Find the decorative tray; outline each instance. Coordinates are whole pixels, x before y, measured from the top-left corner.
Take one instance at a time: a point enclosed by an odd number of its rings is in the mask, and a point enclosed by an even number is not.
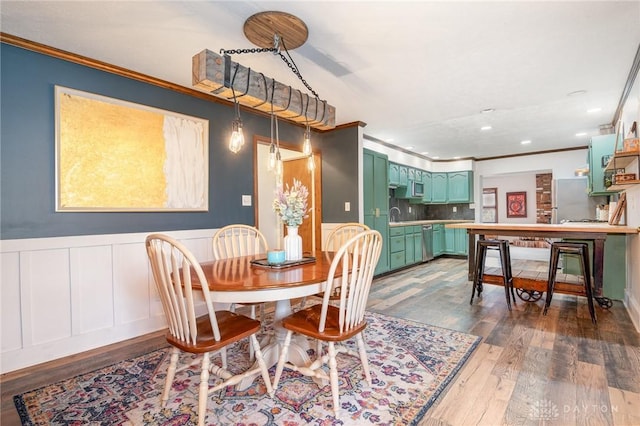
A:
[[[301,258],[303,259],[292,261],[285,261],[281,263],[272,264],[267,261],[267,258],[252,260],[251,264],[261,267],[276,269],[282,269],[308,263],[312,263],[316,261],[316,257],[305,257]]]

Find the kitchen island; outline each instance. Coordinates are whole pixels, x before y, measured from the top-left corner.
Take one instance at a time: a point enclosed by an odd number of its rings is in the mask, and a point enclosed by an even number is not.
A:
[[[595,223],[576,222],[561,224],[511,224],[489,223],[463,223],[447,224],[446,228],[466,228],[469,237],[468,246],[469,260],[468,279],[473,280],[475,268],[475,258],[476,234],[480,240],[488,235],[495,236],[537,237],[557,239],[572,239],[593,241],[593,250],[592,254],[593,266],[594,296],[603,307],[611,302],[602,297],[604,261],[604,245],[608,234],[638,235],[639,228]],[[523,271],[514,271],[514,287],[533,292],[541,293],[546,291],[547,279],[546,275],[536,274],[530,275]],[[584,295],[582,287],[570,282],[558,282],[554,291],[571,294]],[[502,276],[486,274],[483,281],[492,284],[502,285]]]

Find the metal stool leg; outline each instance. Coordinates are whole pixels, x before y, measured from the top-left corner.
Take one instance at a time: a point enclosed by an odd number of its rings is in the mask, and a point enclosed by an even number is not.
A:
[[[507,275],[510,281],[510,287],[511,297],[513,298],[514,304],[516,301],[515,292],[513,284],[513,276],[511,263],[510,252],[510,247],[508,243],[507,242],[506,249],[507,267],[508,275]]]
[[[472,293],[470,301],[470,304],[472,304],[477,289],[478,296],[479,298],[482,291],[482,283],[484,272],[484,268],[486,256],[486,247],[480,243],[480,240],[477,245],[476,252],[476,267],[472,289]]]
[[[597,322],[593,299],[591,277],[588,255],[588,250],[586,244],[581,250],[581,256],[580,256],[582,267],[583,274],[583,278],[588,305],[589,310],[591,318],[593,324],[596,324]]]
[[[547,287],[547,292],[545,305],[543,311],[543,315],[546,315],[552,299],[555,282],[557,273],[559,254],[559,249],[556,245],[552,245],[551,252],[551,256],[550,260]]]
[[[509,271],[510,267],[507,263],[508,255],[507,253],[508,247],[506,242],[501,242],[499,246],[499,250],[500,256],[502,273],[503,277],[503,282],[505,293],[508,310],[511,311],[511,302],[510,289],[512,286],[512,280],[510,276]]]

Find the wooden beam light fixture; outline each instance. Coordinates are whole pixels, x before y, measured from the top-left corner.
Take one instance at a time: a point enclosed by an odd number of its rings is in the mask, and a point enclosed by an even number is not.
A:
[[[221,55],[206,49],[192,57],[193,86],[216,96],[235,100],[245,106],[276,115],[281,118],[300,123],[318,130],[326,130],[335,128],[335,108],[320,98],[302,76],[286,47],[293,49],[299,47],[307,40],[308,32],[306,25],[299,18],[283,12],[269,11],[255,14],[247,19],[244,25],[245,36],[259,48],[230,50],[221,49]],[[230,54],[261,53],[263,52],[277,53],[311,93],[311,95],[302,92],[231,60]]]

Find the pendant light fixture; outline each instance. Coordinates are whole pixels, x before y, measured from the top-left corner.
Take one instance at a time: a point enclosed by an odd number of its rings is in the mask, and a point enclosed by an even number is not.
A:
[[[312,154],[311,139],[311,134],[310,127],[307,123],[306,128],[304,134],[303,149],[303,153],[306,157]]]
[[[283,167],[282,160],[279,147],[279,134],[277,118],[273,111],[273,106],[271,106],[270,123],[270,142],[268,164],[268,171],[274,171],[277,177],[282,176]]]
[[[232,123],[232,132],[229,144],[229,150],[234,153],[238,153],[244,145],[244,138],[242,126],[242,121],[240,117],[239,107],[239,103],[235,99],[234,95],[235,117]]]
[[[242,126],[242,121],[240,117],[240,107],[236,95],[235,91],[232,85],[232,91],[234,106],[234,110],[235,116],[232,122],[232,131],[229,143],[229,150],[235,154],[239,152],[244,144],[244,138]],[[232,82],[234,82],[239,67],[237,64],[233,76]]]

